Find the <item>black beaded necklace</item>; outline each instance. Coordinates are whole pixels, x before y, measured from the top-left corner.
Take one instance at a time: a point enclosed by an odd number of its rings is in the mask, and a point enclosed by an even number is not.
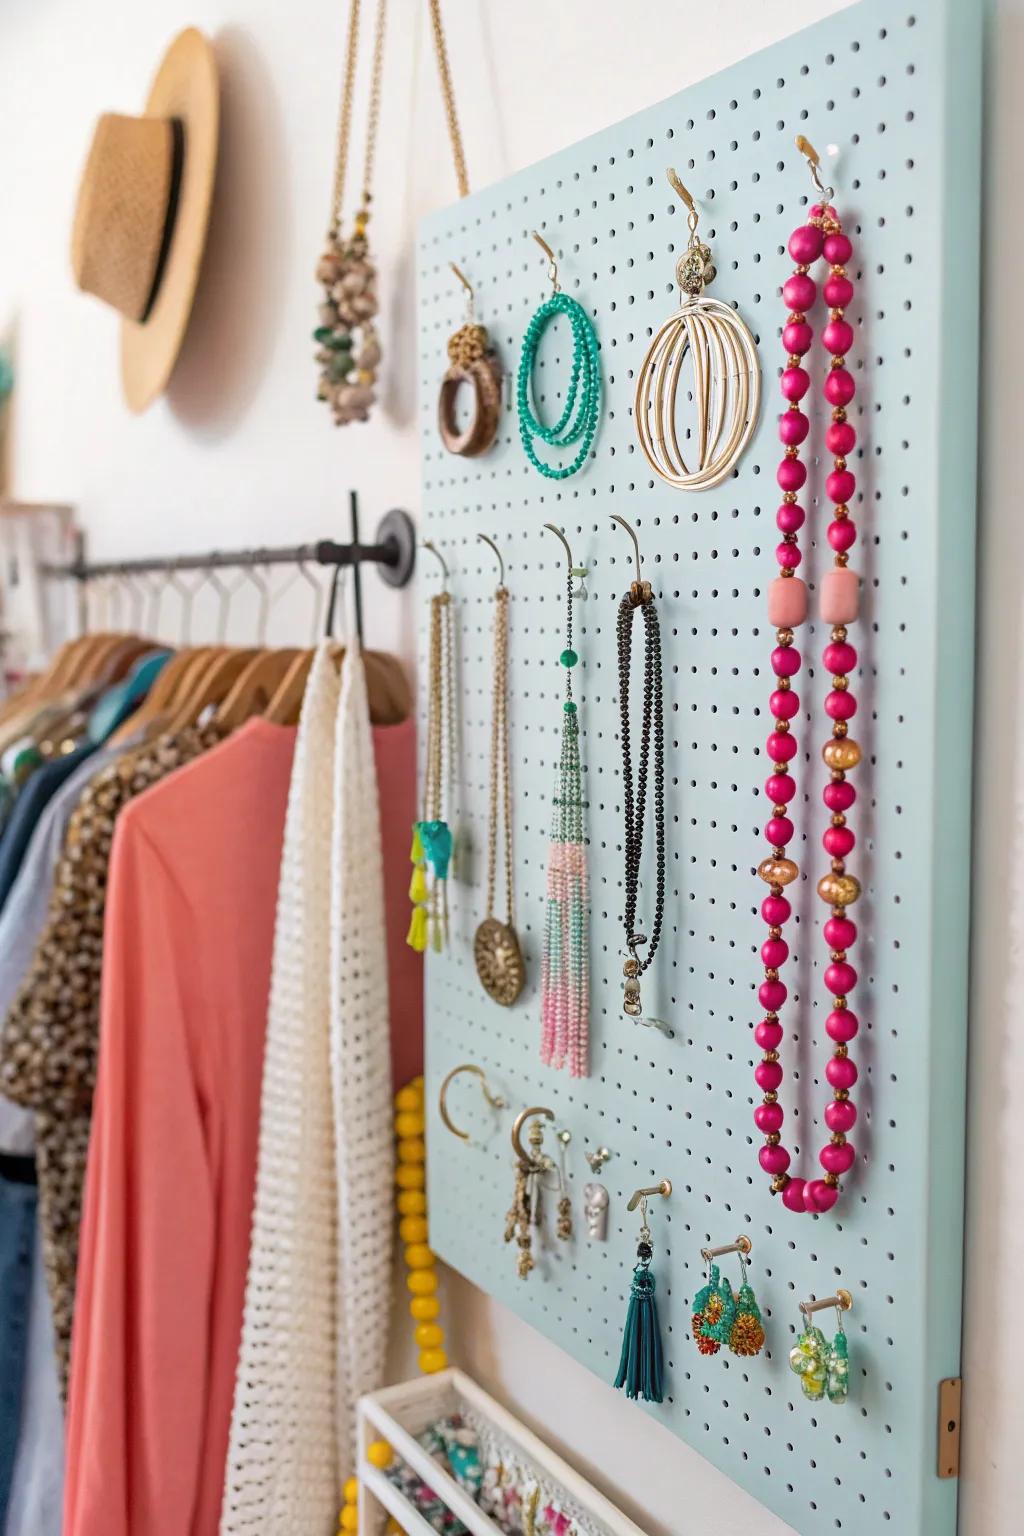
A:
[[[636,552],[637,577],[620,601],[617,622],[619,691],[623,769],[625,909],[623,918],[628,955],[624,962],[624,1013],[638,1019],[642,1013],[639,977],[651,965],[660,942],[665,900],[664,740],[660,626],[650,583],[641,579],[639,547],[633,529],[615,513],[612,517],[631,534]],[[647,806],[647,789],[653,732],[654,825],[656,848],[656,892],[654,921],[650,939],[636,928],[636,910]],[[630,685],[633,618],[638,608],[643,616],[645,645],[644,688],[638,762],[635,787],[630,722]],[[637,949],[650,942],[645,958],[639,959]]]

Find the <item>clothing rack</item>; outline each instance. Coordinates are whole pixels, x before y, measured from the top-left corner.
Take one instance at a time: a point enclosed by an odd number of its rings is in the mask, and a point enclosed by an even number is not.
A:
[[[363,642],[363,611],[360,567],[366,564],[375,564],[382,580],[391,587],[402,588],[411,580],[415,564],[416,544],[415,528],[407,512],[396,509],[387,513],[377,526],[375,543],[367,544],[360,542],[358,499],[355,492],[350,493],[351,542],[342,543],[329,539],[299,545],[276,547],[263,546],[233,551],[216,550],[198,555],[145,557],[93,562],[85,559],[83,541],[74,560],[65,564],[44,564],[41,568],[45,577],[75,580],[84,588],[90,581],[163,574],[169,577],[188,572],[205,572],[223,569],[250,569],[281,565],[334,567],[327,621],[328,633],[332,629],[338,581],[342,568],[353,569],[356,623],[359,640]]]

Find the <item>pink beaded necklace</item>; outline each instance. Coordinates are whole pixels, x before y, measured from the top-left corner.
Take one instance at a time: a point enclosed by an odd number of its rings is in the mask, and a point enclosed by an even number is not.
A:
[[[772,851],[757,870],[770,889],[760,908],[769,931],[760,953],[765,969],[757,997],[765,1013],[754,1034],[763,1055],[754,1072],[764,1100],[754,1111],[755,1124],[766,1135],[758,1160],[789,1211],[827,1212],[838,1199],[839,1179],[855,1162],[855,1149],[846,1137],[857,1117],[849,1094],[859,1074],[848,1050],[859,1024],[847,1001],[858,975],[847,957],[858,931],[846,911],[860,896],[860,882],[845,869],[856,840],[845,818],[857,795],[846,774],[859,763],[862,751],[847,731],[857,706],[848,681],[858,659],[845,627],[858,616],[859,578],[848,566],[848,554],[857,534],[848,509],[857,482],[846,464],[857,437],[845,411],[855,393],[854,378],[844,365],[854,334],[844,315],[854,290],[845,270],[853,249],[834,209],[827,201],[811,208],[807,223],[793,231],[787,247],[797,267],[782,289],[789,314],[782,338],[788,355],[780,386],[789,406],[778,421],[785,454],[776,475],[784,496],[776,518],[783,537],[775,552],[782,573],[769,584],[768,621],[778,629],[771,660],[776,684],[769,703],[774,725],[766,746],[773,767],[764,788],[773,810],[764,832]],[[779,1015],[789,993],[779,974],[790,952],[782,930],[792,911],[783,889],[798,877],[799,868],[785,853],[795,831],[786,809],[797,793],[790,767],[797,750],[790,728],[800,703],[792,684],[802,661],[794,642],[794,629],[807,618],[807,588],[796,572],[802,558],[797,537],[807,515],[796,499],[808,476],[798,452],[811,427],[799,404],[812,382],[801,361],[813,344],[813,330],[806,317],[817,299],[817,285],[807,269],[823,255],[830,268],[822,293],[831,313],[820,340],[832,358],[823,393],[833,410],[824,443],[835,464],[826,481],[826,492],[835,509],[827,532],[835,563],[821,582],[820,615],[832,631],[822,659],[833,684],[824,704],[833,729],[821,755],[830,773],[822,795],[830,817],[822,842],[832,864],[816,888],[832,912],[823,927],[831,958],[823,977],[833,1002],[825,1026],[834,1050],[824,1072],[833,1096],[823,1116],[831,1136],[818,1154],[824,1177],[806,1179],[790,1175],[791,1156],[780,1139],[784,1116],[777,1094],[784,1074],[778,1055],[784,1032]]]

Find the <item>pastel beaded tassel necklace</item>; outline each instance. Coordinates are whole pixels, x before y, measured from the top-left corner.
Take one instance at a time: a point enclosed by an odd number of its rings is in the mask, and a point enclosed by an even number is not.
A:
[[[783,537],[775,553],[782,571],[769,587],[768,614],[778,636],[771,660],[776,682],[769,703],[774,722],[766,747],[773,768],[764,788],[773,810],[764,832],[772,851],[757,870],[770,889],[760,908],[769,933],[760,953],[766,971],[757,997],[765,1013],[754,1034],[763,1055],[754,1072],[764,1096],[753,1117],[766,1138],[758,1158],[788,1210],[821,1213],[837,1202],[840,1178],[855,1163],[855,1147],[846,1139],[857,1118],[849,1093],[859,1075],[848,1050],[859,1023],[848,1002],[858,974],[847,957],[858,931],[846,911],[860,896],[860,882],[845,868],[856,839],[845,818],[857,795],[846,774],[860,762],[861,749],[847,731],[857,706],[848,681],[858,659],[846,628],[858,616],[859,578],[847,565],[856,532],[848,508],[857,482],[846,464],[857,438],[846,412],[856,390],[845,362],[854,337],[844,314],[854,292],[846,270],[853,248],[818,176],[814,151],[799,139],[823,202],[812,207],[806,224],[793,231],[787,248],[797,267],[782,289],[789,315],[782,335],[788,358],[780,383],[788,406],[778,423],[785,452],[777,477],[784,496],[776,518]],[[789,1174],[791,1156],[780,1140],[784,1116],[777,1094],[784,1075],[778,1054],[784,1031],[779,1015],[789,993],[779,974],[790,952],[782,932],[792,908],[783,890],[799,876],[798,866],[785,852],[795,832],[787,811],[798,790],[789,769],[798,749],[790,729],[801,705],[792,683],[802,663],[793,634],[807,614],[807,587],[795,573],[802,557],[797,539],[806,514],[796,499],[808,476],[798,453],[811,427],[799,405],[811,383],[802,361],[814,342],[807,315],[817,299],[817,285],[807,269],[823,255],[830,268],[821,292],[831,313],[820,338],[831,359],[823,393],[833,412],[824,445],[835,461],[824,488],[834,510],[827,534],[835,562],[820,584],[820,618],[832,629],[822,662],[833,683],[824,705],[833,727],[821,754],[830,775],[822,793],[830,819],[821,841],[832,863],[816,889],[831,910],[823,931],[831,956],[823,977],[832,1001],[825,1027],[834,1049],[824,1073],[833,1095],[823,1115],[830,1137],[818,1154],[824,1177],[805,1179]]]
[[[559,658],[565,673],[565,699],[562,706],[561,754],[553,812],[547,876],[541,995],[542,1030],[541,1060],[556,1069],[567,1067],[574,1078],[588,1075],[589,985],[589,897],[587,860],[583,829],[583,798],[579,742],[578,707],[572,696],[572,670],[580,659],[573,647],[573,595],[586,596],[585,589],[574,595],[573,580],[586,572],[573,566],[570,546],[554,524],[544,524],[564,545],[568,561],[566,644]]]

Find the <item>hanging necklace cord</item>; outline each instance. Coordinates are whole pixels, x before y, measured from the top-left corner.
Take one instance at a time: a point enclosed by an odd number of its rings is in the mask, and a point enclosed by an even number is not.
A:
[[[429,0],[438,69],[454,163],[460,199],[466,197],[470,191],[464,150],[455,101],[454,91],[440,7],[440,0]]]
[[[664,768],[663,712],[660,626],[655,605],[649,595],[638,603],[632,590],[620,602],[617,625],[621,735],[623,767],[625,894],[624,924],[627,946],[638,962],[638,974],[642,974],[652,963],[660,942],[665,900]],[[643,960],[635,955],[636,944],[646,942],[636,933],[636,911],[647,804],[647,785],[653,725],[654,747],[654,809],[656,856],[656,894],[655,915],[649,946]],[[630,724],[630,677],[633,616],[639,606],[643,618],[645,638],[644,690],[638,764],[635,789]]]
[[[349,19],[342,93],[337,134],[337,144],[328,231],[329,237],[336,238],[340,230],[351,135],[351,125],[357,67],[360,15],[360,0],[350,0]],[[364,233],[369,214],[379,115],[384,41],[386,26],[386,0],[378,0],[375,28],[361,208],[357,216],[357,233]]]
[[[503,585],[495,592],[494,649],[494,672],[492,704],[490,792],[488,835],[488,860],[486,916],[493,917],[497,862],[497,835],[499,819],[503,819],[506,888],[507,926],[513,926],[514,894],[512,855],[511,801],[507,703],[508,592]]]

